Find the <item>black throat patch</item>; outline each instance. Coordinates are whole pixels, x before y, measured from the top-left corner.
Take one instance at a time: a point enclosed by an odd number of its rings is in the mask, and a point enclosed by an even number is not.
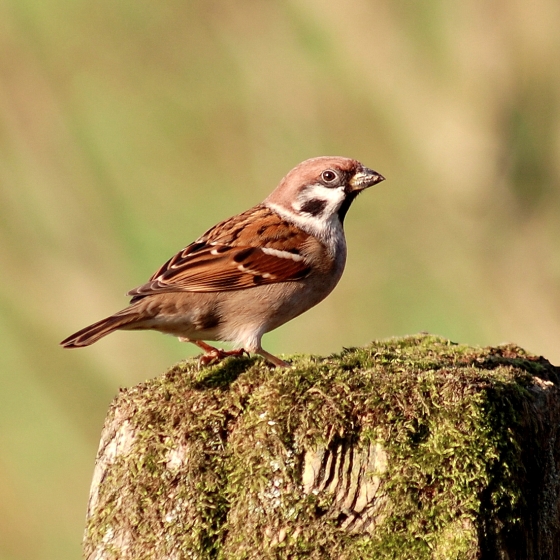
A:
[[[322,214],[327,204],[327,201],[319,199],[309,199],[301,206],[300,210],[313,216],[316,217]]]
[[[348,193],[347,194],[340,207],[338,211],[338,216],[342,225],[344,223],[344,219],[348,210],[360,191],[356,191]]]

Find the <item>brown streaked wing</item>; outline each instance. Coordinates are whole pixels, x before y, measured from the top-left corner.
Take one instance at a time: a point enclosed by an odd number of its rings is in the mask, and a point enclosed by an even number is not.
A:
[[[309,238],[308,234],[284,219],[264,205],[261,204],[237,216],[233,219],[226,220],[215,226],[202,235],[197,241],[215,244],[222,244],[230,246],[265,247],[281,250],[289,250],[297,248]]]
[[[264,206],[260,205],[240,215],[234,220],[228,220],[217,225],[165,263],[151,278],[149,282],[129,292],[128,295],[139,297],[151,294],[176,291],[207,292],[246,289],[259,285],[298,280],[308,275],[310,270],[305,258],[300,253],[301,249],[309,240],[309,235],[288,223]],[[274,254],[266,253],[267,249],[275,250]],[[254,246],[258,240],[260,247]]]

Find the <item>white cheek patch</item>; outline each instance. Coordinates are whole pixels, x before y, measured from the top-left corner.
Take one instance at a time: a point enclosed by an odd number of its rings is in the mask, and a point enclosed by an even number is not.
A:
[[[266,201],[266,205],[279,214],[300,227],[305,231],[319,238],[330,248],[341,244],[345,246],[342,225],[338,216],[338,211],[346,196],[343,187],[334,188],[330,189],[319,184],[308,186],[298,194],[296,200],[284,205]]]
[[[303,217],[308,217],[318,219],[327,220],[337,212],[346,195],[343,187],[333,188],[328,188],[318,184],[307,186],[307,188],[299,194],[296,201],[292,204],[292,208]]]

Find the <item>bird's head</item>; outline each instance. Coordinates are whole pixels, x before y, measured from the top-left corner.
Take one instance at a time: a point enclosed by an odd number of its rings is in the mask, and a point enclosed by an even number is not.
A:
[[[323,156],[309,159],[299,164],[286,175],[264,203],[285,213],[293,215],[301,225],[306,222],[311,226],[327,225],[335,219],[342,224],[349,207],[358,194],[367,188],[385,180],[382,175],[364,166],[356,160],[348,158]]]

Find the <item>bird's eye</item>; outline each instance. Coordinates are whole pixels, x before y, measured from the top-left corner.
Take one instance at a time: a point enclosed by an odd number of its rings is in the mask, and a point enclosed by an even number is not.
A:
[[[333,182],[337,179],[337,175],[334,171],[330,170],[325,170],[327,171],[322,172],[321,177],[325,183],[331,183]]]

